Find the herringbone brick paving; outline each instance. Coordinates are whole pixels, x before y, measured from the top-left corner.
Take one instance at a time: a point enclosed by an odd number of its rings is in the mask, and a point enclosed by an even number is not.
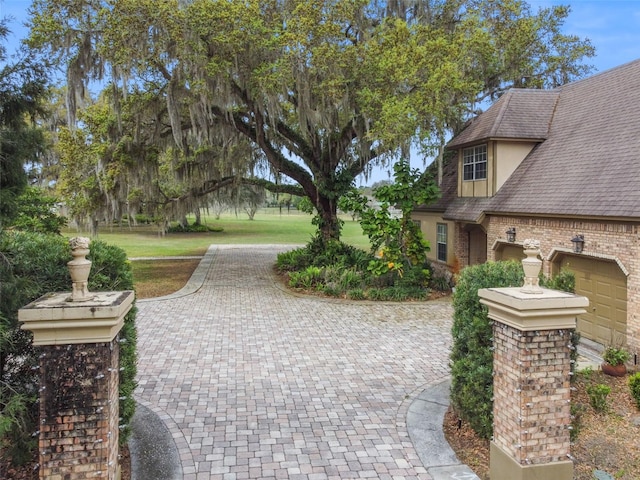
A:
[[[138,303],[139,386],[136,395],[139,401],[156,412],[169,427],[179,450],[185,479],[275,479],[308,480],[373,478],[384,479],[430,479],[406,433],[406,412],[410,403],[425,387],[447,377],[452,309],[448,302],[381,303],[334,300],[291,294],[280,287],[272,270],[280,246],[221,246],[213,251],[214,258],[201,287],[196,293]]]

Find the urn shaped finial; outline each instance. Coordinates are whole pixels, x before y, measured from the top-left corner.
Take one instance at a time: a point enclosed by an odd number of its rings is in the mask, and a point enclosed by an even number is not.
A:
[[[74,237],[68,241],[72,249],[71,253],[74,258],[67,263],[72,281],[72,294],[68,301],[79,302],[91,300],[93,297],[88,290],[88,278],[91,267],[91,262],[85,258],[89,253],[89,247],[90,239],[83,237]]]
[[[538,257],[540,253],[540,243],[538,240],[530,239],[526,239],[523,243],[524,253],[527,257],[522,261],[524,272],[524,284],[520,292],[531,294],[539,294],[544,293],[539,285],[539,278],[538,276],[541,270],[542,262]]]

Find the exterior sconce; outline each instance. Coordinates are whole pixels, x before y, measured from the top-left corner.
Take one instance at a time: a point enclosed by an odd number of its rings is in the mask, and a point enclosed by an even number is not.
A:
[[[577,253],[582,253],[582,252],[584,248],[584,235],[580,234],[571,239],[574,245],[574,252]]]
[[[514,243],[516,240],[516,231],[515,227],[512,227],[505,232],[506,233],[507,241],[510,243]]]

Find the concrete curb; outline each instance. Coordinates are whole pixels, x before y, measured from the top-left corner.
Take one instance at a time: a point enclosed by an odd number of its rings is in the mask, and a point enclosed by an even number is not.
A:
[[[445,414],[449,405],[449,399],[450,379],[430,386],[423,390],[413,401],[409,407],[406,420],[408,433],[422,463],[434,480],[449,480],[453,479],[480,480],[477,476],[468,466],[461,463],[458,459],[445,438],[442,426]]]
[[[132,433],[128,443],[131,457],[131,480],[179,480],[183,478],[183,472],[177,447],[168,428],[157,414],[145,406],[138,403],[131,424]]]

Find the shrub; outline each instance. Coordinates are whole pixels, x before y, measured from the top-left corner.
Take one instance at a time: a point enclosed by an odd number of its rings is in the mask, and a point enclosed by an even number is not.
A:
[[[443,292],[449,291],[451,289],[449,280],[443,275],[439,275],[432,278],[430,282],[430,286],[435,290]]]
[[[52,233],[59,234],[62,227],[66,226],[67,219],[57,214],[57,198],[47,195],[43,189],[35,187],[28,187],[18,199],[18,210],[17,215],[13,223],[13,227],[20,230],[44,233]]]
[[[120,352],[120,365],[119,386],[121,427],[119,440],[121,445],[126,444],[131,432],[129,425],[135,411],[135,401],[133,393],[137,385],[135,378],[137,374],[137,330],[135,324],[137,309],[134,305],[125,317],[123,326],[119,336],[121,340],[119,348]],[[90,253],[89,258],[92,262],[91,272],[88,283],[89,291],[121,291],[134,289],[132,269],[124,250],[116,246],[109,245],[101,241],[93,240],[90,245]]]
[[[366,296],[364,290],[360,288],[355,288],[357,289],[352,289],[347,291],[347,296],[349,299],[356,300],[362,300],[366,299]]]
[[[367,296],[370,300],[379,301],[383,301],[387,299],[387,295],[385,291],[385,289],[379,288],[373,288],[368,290],[367,291]]]
[[[551,278],[547,278],[541,275],[540,282],[541,286],[552,289],[573,293],[575,292],[575,274],[571,271],[563,268],[560,272]]]
[[[632,396],[638,409],[640,409],[640,372],[637,372],[629,377],[629,384]]]
[[[344,270],[340,276],[339,281],[340,288],[344,291],[353,290],[353,289],[361,287],[363,283],[363,279],[361,274],[354,268],[349,268],[351,269]]]
[[[584,413],[586,409],[586,405],[579,403],[572,403],[570,407],[571,418],[570,439],[571,442],[575,442],[578,437],[583,425],[582,421]]]
[[[522,285],[523,271],[520,262],[492,262],[468,267],[461,271],[453,298],[454,318],[452,328],[453,342],[451,356],[451,369],[452,373],[451,396],[452,404],[458,415],[469,423],[472,428],[483,438],[490,438],[492,431],[493,362],[492,343],[492,323],[489,319],[486,307],[480,304],[477,291],[482,288],[511,287]]]
[[[172,224],[168,229],[168,233],[199,233],[218,232],[222,232],[224,229],[221,227],[212,227],[202,224],[197,224],[183,225],[178,223],[176,224]]]
[[[488,317],[487,308],[480,303],[477,291],[482,288],[514,287],[522,285],[524,273],[520,262],[511,261],[507,262],[490,262],[465,268],[458,276],[455,293],[453,297],[454,317],[452,328],[453,342],[451,356],[452,383],[451,388],[451,402],[458,415],[469,423],[472,428],[483,438],[490,438],[492,434],[493,382],[492,323]],[[546,280],[547,288],[550,281],[556,289],[570,289],[575,283],[570,281],[574,274],[565,270],[560,281]],[[580,336],[575,330],[571,335],[572,350],[571,359],[577,360],[577,346]]]
[[[311,254],[305,247],[282,253],[277,255],[276,267],[278,271],[285,272],[300,271],[312,264],[313,258]]]
[[[408,287],[426,287],[429,283],[431,273],[429,269],[424,266],[417,265],[406,269],[401,277],[398,278],[395,283],[397,286]]]
[[[353,299],[368,297],[372,299],[398,301],[409,299],[420,299],[425,298],[431,271],[423,265],[410,268],[401,275],[396,271],[389,271],[381,275],[373,275],[368,270],[370,262],[376,261],[372,255],[358,248],[332,240],[326,241],[316,236],[307,246],[279,254],[277,258],[276,269],[281,272],[289,272],[289,286],[295,288],[316,289],[332,296],[344,295]],[[370,291],[363,291],[368,287],[372,287]]]
[[[326,285],[324,286],[320,286],[317,288],[321,291],[326,295],[332,297],[338,297],[340,296],[342,291],[338,288],[332,285]]]
[[[61,236],[22,232],[5,232],[0,235],[0,348],[0,436],[0,447],[6,447],[14,463],[23,463],[32,458],[32,450],[37,444],[37,438],[31,435],[36,430],[37,414],[38,380],[36,371],[32,369],[38,362],[31,340],[32,333],[19,329],[17,310],[45,293],[70,290],[71,284],[66,263],[71,259],[70,250],[67,240]],[[91,245],[90,257],[93,263],[89,283],[89,290],[129,290],[133,288],[131,270],[124,252],[118,248],[94,241]],[[125,318],[125,323],[119,337],[127,341],[121,344],[120,353],[121,357],[120,396],[125,398],[121,401],[120,412],[123,424],[128,424],[133,414],[135,403],[132,396],[135,387],[136,355],[135,306]],[[121,443],[126,442],[129,431],[126,427],[120,436]]]
[[[314,266],[308,266],[305,270],[298,272],[293,272],[290,274],[289,285],[292,287],[297,288],[310,289],[315,287],[321,283],[323,271],[321,268]]]
[[[586,387],[586,391],[589,397],[591,406],[593,407],[595,411],[601,413],[607,410],[608,407],[607,402],[607,396],[611,393],[611,389],[609,386],[602,384],[596,384],[594,385],[589,385]]]
[[[137,224],[149,224],[154,223],[154,219],[150,216],[145,214],[135,214],[135,220]]]
[[[621,347],[616,347],[610,346],[604,349],[603,356],[603,360],[607,363],[613,366],[616,366],[624,364],[630,359],[630,353],[625,349]]]

